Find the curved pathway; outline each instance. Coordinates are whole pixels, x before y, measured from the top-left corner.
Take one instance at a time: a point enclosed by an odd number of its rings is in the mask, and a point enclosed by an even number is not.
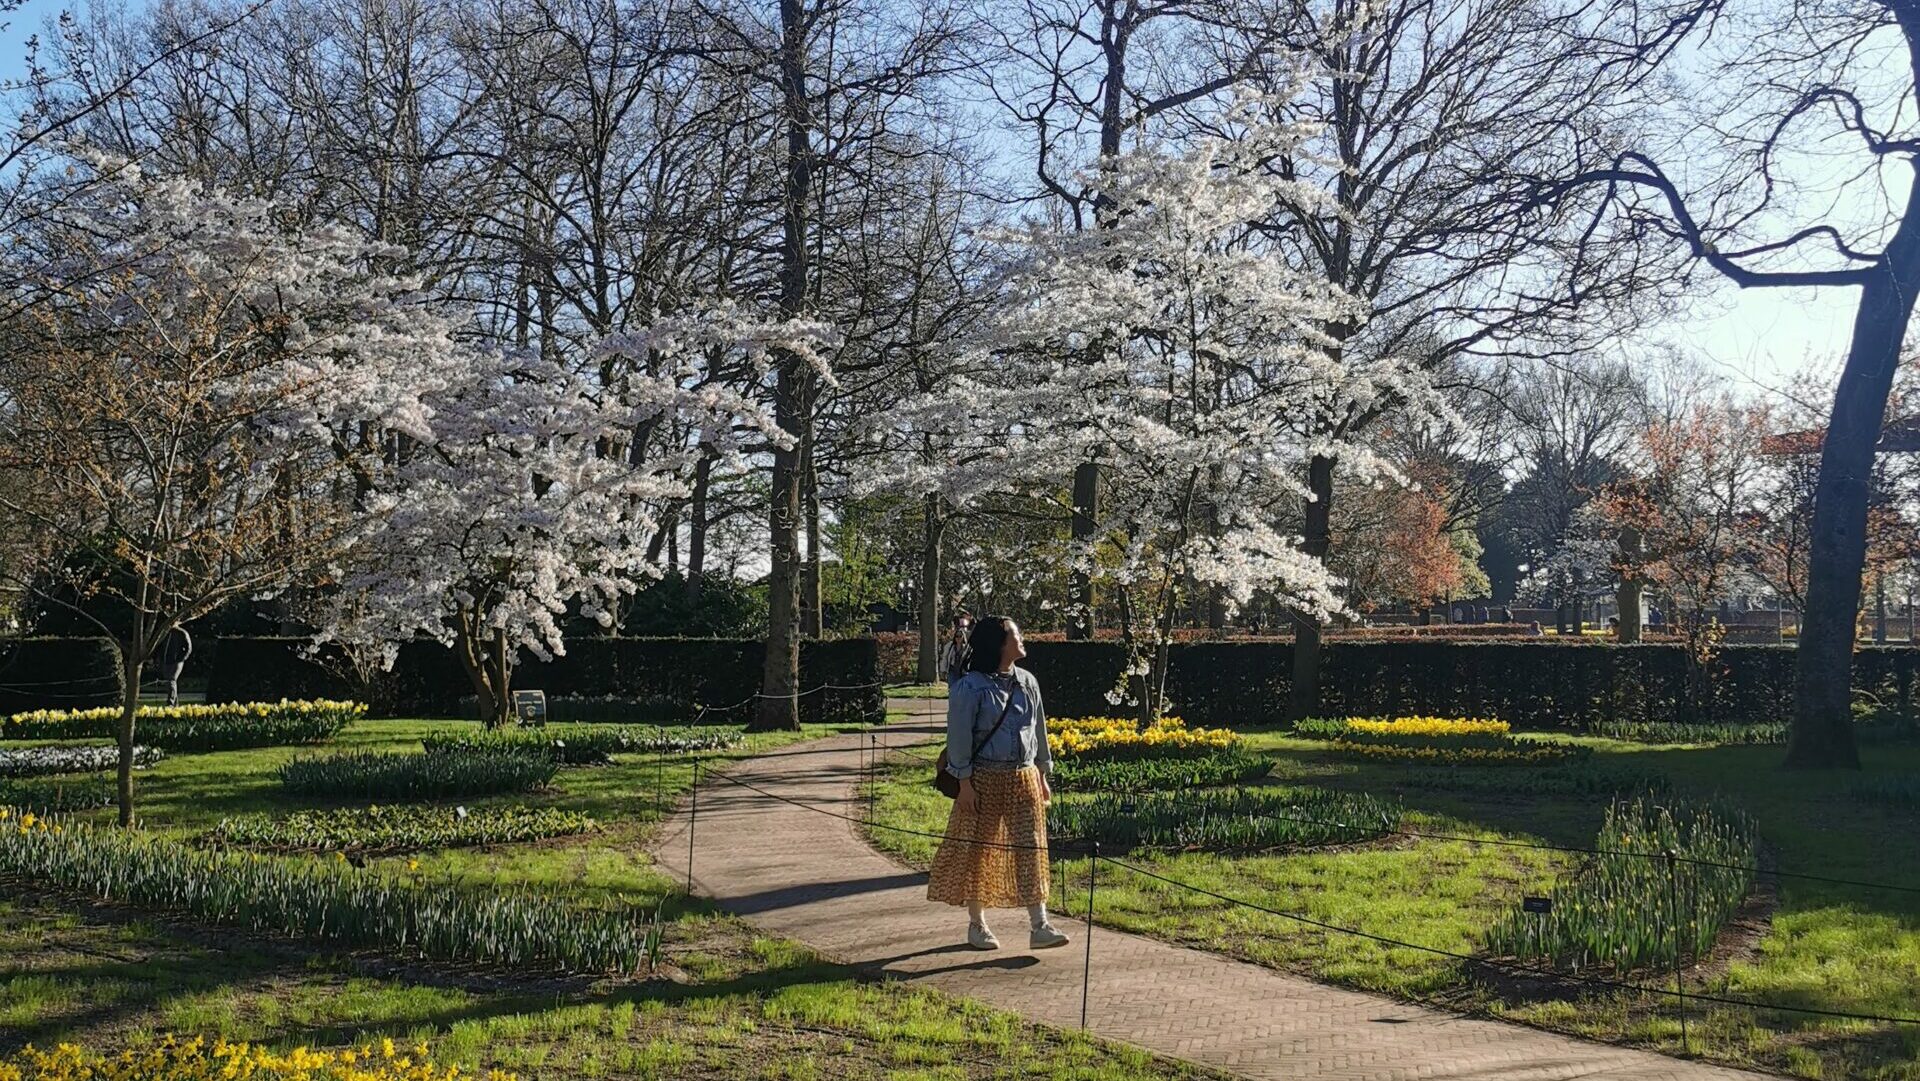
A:
[[[730,765],[727,776],[765,790],[768,796],[717,777],[700,786],[693,840],[695,890],[770,933],[800,941],[836,961],[969,997],[1062,1028],[1079,1026],[1086,927],[1077,921],[1055,917],[1074,942],[1067,950],[1027,952],[1022,913],[1001,913],[1003,949],[981,954],[955,944],[965,917],[925,901],[925,875],[905,870],[864,843],[853,820],[865,815],[857,790],[866,759],[867,734],[851,734],[800,744]],[[1095,1035],[1254,1078],[1292,1081],[1442,1079],[1489,1081],[1750,1081],[1758,1075],[1597,1044],[1498,1022],[1463,1018],[1373,995],[1338,989],[1276,971],[1103,928],[1094,929],[1088,1026]],[[913,721],[884,730],[891,746],[932,737],[939,731],[939,701],[893,702],[914,711]],[[665,868],[684,875],[688,850],[689,809],[684,806],[665,826],[655,848]],[[787,803],[783,798],[836,813],[838,819]]]

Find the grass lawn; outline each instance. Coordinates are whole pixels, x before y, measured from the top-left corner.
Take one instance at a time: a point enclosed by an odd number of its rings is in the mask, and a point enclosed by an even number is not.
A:
[[[495,1067],[532,1077],[687,1078],[980,1078],[1009,1076],[1107,1081],[1213,1075],[1023,1022],[1015,1017],[926,991],[869,982],[679,895],[676,884],[643,850],[661,815],[684,795],[694,771],[685,756],[620,755],[612,765],[562,769],[549,792],[466,801],[550,805],[589,812],[601,825],[594,833],[548,841],[418,854],[424,872],[632,904],[643,913],[664,899],[667,918],[662,971],[647,980],[598,979],[438,965],[178,923],[160,914],[99,907],[40,893],[29,883],[0,883],[0,1055],[25,1043],[80,1042],[103,1050],[173,1032],[291,1045],[343,1046],[381,1037],[429,1042],[437,1059],[467,1068]],[[228,814],[339,805],[280,795],[274,770],[292,756],[339,749],[417,751],[422,734],[465,721],[373,721],[354,724],[328,748],[275,748],[173,756],[138,775],[137,804],[145,828],[183,838],[198,836]],[[841,729],[811,727],[806,732],[753,735],[726,755],[753,753]],[[107,824],[112,810],[87,815]]]
[[[1127,862],[1217,892],[1348,928],[1457,952],[1480,953],[1484,928],[1576,866],[1576,856],[1529,849],[1403,837],[1353,848],[1226,856],[1207,853],[1136,853]],[[1527,998],[1470,980],[1459,961],[1325,931],[1168,886],[1102,863],[1094,910],[1101,923],[1364,989],[1486,1012],[1589,1036],[1682,1051],[1672,1000],[1592,994],[1568,998]],[[1758,931],[1723,935],[1721,951],[1685,974],[1689,990],[1829,1010],[1913,1016],[1920,1011],[1920,895],[1768,878],[1764,894],[1774,899]],[[1774,868],[1920,888],[1920,817],[1852,799],[1856,775],[1784,773],[1780,747],[1650,746],[1584,739],[1595,746],[1595,763],[1664,773],[1678,790],[1723,796],[1756,816]],[[1247,734],[1246,745],[1275,759],[1271,783],[1349,788],[1398,797],[1409,811],[1404,826],[1413,831],[1590,847],[1605,810],[1604,797],[1526,794],[1520,790],[1414,787],[1409,767],[1341,759],[1319,744],[1266,731]],[[1769,1067],[1809,1077],[1920,1080],[1920,1031],[1694,1003],[1687,1051],[1730,1062]],[[878,822],[921,830],[941,830],[949,804],[925,783],[927,763],[896,756],[877,793]],[[1054,904],[1081,914],[1086,906],[1087,861],[1063,858],[1055,861]],[[929,863],[935,841],[880,829],[870,832],[875,844],[918,867]],[[1863,748],[1868,772],[1920,773],[1920,747]],[[1644,972],[1635,978],[1663,983],[1671,976]]]
[[[942,682],[930,684],[907,684],[887,687],[886,693],[890,698],[913,699],[945,699],[948,695],[948,685]]]

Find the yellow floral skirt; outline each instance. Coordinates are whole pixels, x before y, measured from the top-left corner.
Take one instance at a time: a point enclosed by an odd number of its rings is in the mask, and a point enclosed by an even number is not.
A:
[[[957,800],[933,863],[928,891],[928,900],[955,905],[978,904],[989,909],[1023,907],[1047,901],[1050,889],[1045,813],[1039,771],[1033,765],[1011,771],[976,770],[971,777],[977,809],[970,814],[960,812]]]

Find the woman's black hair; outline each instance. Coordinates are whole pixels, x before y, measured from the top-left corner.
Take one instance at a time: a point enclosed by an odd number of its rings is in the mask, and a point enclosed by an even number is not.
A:
[[[996,674],[1000,669],[1001,658],[1008,635],[1009,620],[1003,616],[988,615],[975,619],[968,642],[970,652],[969,671]]]

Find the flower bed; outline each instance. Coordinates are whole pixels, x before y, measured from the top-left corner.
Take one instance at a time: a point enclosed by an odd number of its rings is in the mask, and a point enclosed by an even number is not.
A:
[[[1489,931],[1486,944],[1496,953],[1581,970],[1600,968],[1622,973],[1647,966],[1669,967],[1682,957],[1699,957],[1711,949],[1721,929],[1741,907],[1754,882],[1753,872],[1759,843],[1756,823],[1743,813],[1722,806],[1643,796],[1612,804],[1593,847],[1602,854],[1588,857],[1575,873],[1551,892],[1551,911],[1543,914],[1515,911]],[[1732,866],[1666,861],[1669,850],[1682,859]]]
[[[1326,745],[1329,749],[1364,761],[1426,765],[1488,766],[1543,766],[1583,761],[1591,757],[1591,748],[1573,744],[1515,741],[1509,746],[1493,747],[1412,746],[1358,743],[1337,739]]]
[[[550,756],[497,751],[478,751],[456,754],[392,754],[353,752],[295,758],[281,767],[278,775],[283,788],[291,794],[347,798],[413,800],[523,792],[547,785],[559,767]]]
[[[83,773],[117,769],[119,757],[118,748],[109,746],[47,747],[0,749],[0,777],[28,777],[58,774]],[[133,754],[134,768],[144,768],[158,762],[163,756],[159,750],[145,746],[135,746]]]
[[[1677,744],[1700,743],[1723,745],[1782,744],[1787,743],[1790,727],[1784,723],[1740,724],[1688,724],[1657,722],[1602,722],[1588,727],[1585,731],[1591,735],[1623,741],[1658,744]]]
[[[0,805],[22,807],[40,813],[77,811],[113,805],[117,799],[116,779],[110,774],[95,773],[75,776],[46,776],[0,780]]]
[[[521,842],[588,832],[598,824],[585,813],[554,808],[500,807],[465,808],[376,805],[366,808],[252,814],[225,818],[203,838],[206,842],[280,851],[325,850],[387,853],[413,850]]]
[[[316,1051],[303,1046],[281,1054],[264,1047],[166,1035],[156,1044],[106,1054],[63,1042],[47,1052],[30,1045],[0,1060],[0,1081],[298,1081],[450,1081],[470,1077],[477,1081],[515,1081],[515,1075],[492,1071],[476,1074],[434,1064],[424,1043],[404,1050],[385,1038],[381,1044],[337,1051]]]
[[[1329,749],[1369,761],[1438,765],[1487,766],[1528,765],[1536,766],[1583,761],[1591,756],[1591,749],[1582,745],[1523,740],[1510,734],[1505,722],[1487,719],[1454,719],[1431,717],[1403,717],[1387,719],[1352,718],[1342,719],[1308,719],[1296,723],[1294,734],[1303,738],[1326,740]]]
[[[86,896],[253,930],[379,949],[416,951],[431,959],[588,972],[635,972],[645,962],[645,923],[634,912],[583,905],[550,892],[473,888],[357,868],[347,861],[281,858],[226,849],[202,848],[133,830],[56,821],[0,806],[0,875]]]
[[[1551,795],[1604,796],[1650,791],[1663,792],[1671,785],[1665,774],[1626,767],[1601,767],[1588,762],[1520,770],[1502,768],[1432,767],[1410,769],[1394,778],[1394,783],[1408,787],[1521,798]]]
[[[681,753],[729,749],[742,739],[741,729],[730,727],[694,727],[606,726],[571,724],[541,728],[453,729],[431,733],[422,740],[427,753],[526,753],[549,756],[562,765],[605,764],[617,753]]]
[[[322,700],[282,701],[274,703],[232,703],[208,705],[140,706],[136,713],[136,734],[143,744],[174,751],[206,751],[327,742],[349,723],[364,718],[367,707],[358,702]],[[0,724],[0,739],[42,739],[114,738],[120,714],[118,706],[78,711],[37,711],[12,715]]]
[[[1260,779],[1272,771],[1272,759],[1236,748],[1214,750],[1202,757],[1149,758],[1119,761],[1087,760],[1077,757],[1064,757],[1055,760],[1052,784],[1056,790],[1094,792],[1139,792],[1204,788],[1243,783]]]
[[[1132,719],[1105,717],[1048,719],[1049,748],[1056,760],[1072,758],[1088,761],[1119,761],[1149,758],[1200,757],[1238,745],[1238,735],[1226,729],[1189,728],[1181,718],[1164,716],[1145,726]]]
[[[1251,787],[1174,793],[1063,795],[1049,807],[1049,833],[1066,840],[1095,840],[1118,849],[1143,846],[1188,849],[1249,850],[1359,842],[1393,831],[1401,819],[1399,806],[1367,794],[1315,789]]]

